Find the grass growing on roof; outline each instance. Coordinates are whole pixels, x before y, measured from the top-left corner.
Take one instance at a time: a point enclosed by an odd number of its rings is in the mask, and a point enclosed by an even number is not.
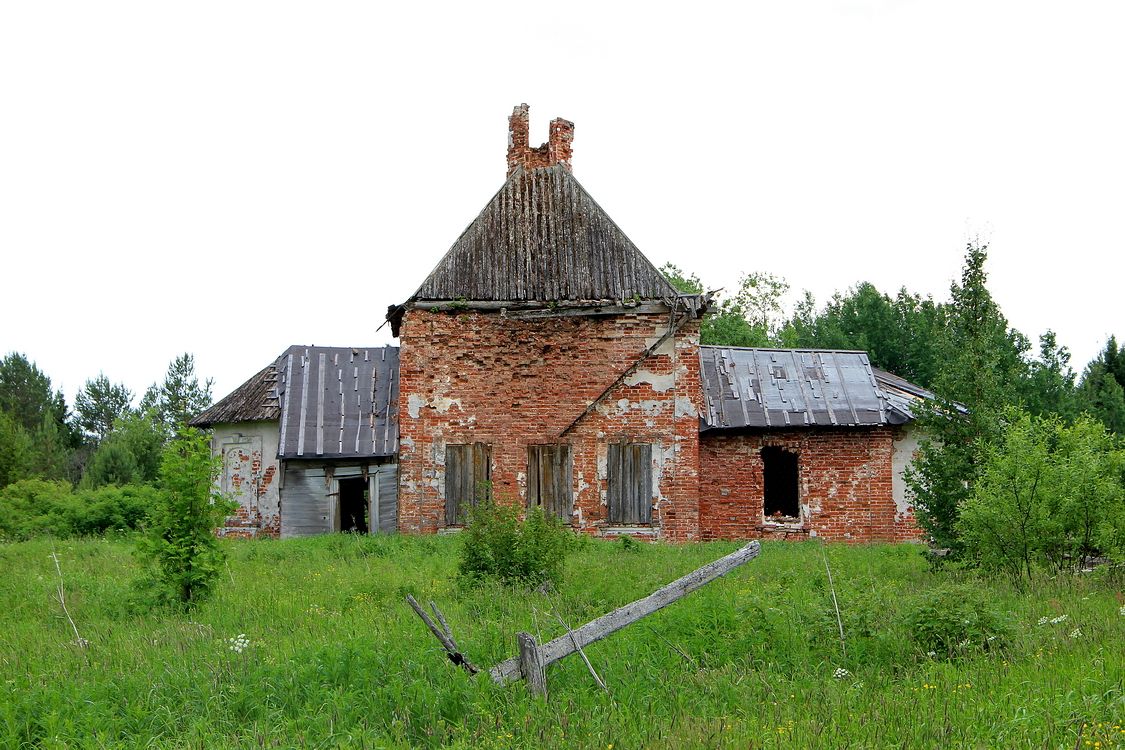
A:
[[[68,607],[89,647],[81,650],[54,597],[57,580],[48,540],[0,545],[0,747],[244,747],[248,746],[533,748],[1046,746],[1125,747],[1125,618],[1119,592],[1100,574],[1044,580],[1018,591],[1007,583],[932,571],[914,546],[827,547],[848,645],[844,658],[820,549],[815,543],[763,543],[762,556],[661,611],[585,650],[612,693],[602,693],[576,655],[548,668],[549,703],[535,701],[519,684],[501,688],[456,669],[404,601],[405,592],[439,603],[460,645],[474,662],[487,667],[515,653],[515,631],[528,630],[545,640],[563,633],[555,611],[573,628],[738,548],[732,543],[669,546],[587,541],[568,558],[562,585],[551,595],[486,583],[476,587],[457,584],[457,538],[332,535],[306,540],[223,543],[231,558],[214,598],[189,615],[130,609],[135,564],[126,541],[55,541],[65,580]],[[924,597],[932,591],[975,591],[990,613],[972,622],[1003,623],[966,643],[932,655],[910,630],[913,616],[942,597]]]

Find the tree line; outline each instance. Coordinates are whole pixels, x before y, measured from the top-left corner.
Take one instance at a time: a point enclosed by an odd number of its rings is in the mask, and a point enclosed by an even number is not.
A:
[[[186,353],[174,359],[169,365],[162,381],[151,385],[134,405],[135,396],[125,385],[113,382],[103,373],[87,381],[70,408],[62,392],[53,388],[50,377],[22,353],[11,353],[0,359],[0,489],[22,479],[61,480],[82,488],[152,483],[157,479],[163,449],[181,425],[211,404],[211,379],[201,382],[195,371],[194,356]]]
[[[766,273],[744,274],[732,293],[720,295],[700,327],[702,344],[728,346],[865,350],[873,364],[932,391],[937,396],[922,408],[917,423],[923,439],[907,478],[917,519],[933,545],[949,552],[949,558],[1001,568],[1017,577],[1030,577],[1036,570],[1082,566],[1102,554],[1125,564],[1125,356],[1114,335],[1078,375],[1070,365],[1071,355],[1050,329],[1041,335],[1035,352],[1029,338],[1010,325],[987,287],[987,245],[968,243],[960,279],[951,284],[949,300],[940,302],[902,288],[894,296],[862,282],[819,306],[807,291],[789,313],[781,302],[790,289],[785,280]],[[661,270],[682,293],[699,293],[705,290],[699,277],[668,263]]]
[[[987,398],[993,403],[1020,404],[1034,415],[1056,415],[1071,421],[1084,411],[1118,434],[1125,434],[1125,353],[1111,335],[1102,350],[1078,374],[1071,366],[1071,354],[1051,329],[1040,335],[1035,352],[1028,337],[1010,325],[987,289],[987,246],[972,242],[967,248],[961,282],[952,283],[948,303],[902,289],[892,295],[865,281],[836,294],[820,307],[807,290],[789,312],[783,302],[791,287],[783,278],[760,272],[743,274],[731,293],[720,292],[709,316],[702,321],[701,344],[720,346],[865,350],[875,366],[966,404],[976,404]],[[697,275],[668,263],[660,270],[680,292],[703,293],[705,286]]]

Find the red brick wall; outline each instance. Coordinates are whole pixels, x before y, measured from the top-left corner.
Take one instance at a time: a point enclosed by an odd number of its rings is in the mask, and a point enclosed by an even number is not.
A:
[[[771,536],[802,538],[811,535],[831,540],[864,541],[901,541],[917,539],[919,534],[910,509],[896,507],[892,492],[892,427],[860,429],[811,429],[734,435],[713,433],[700,439],[700,522],[702,539],[749,538]],[[763,470],[760,450],[765,446],[777,446],[798,453],[801,524],[768,524],[763,517]]]
[[[413,309],[406,311],[400,332],[400,452],[399,529],[405,532],[435,532],[444,525],[445,444],[480,442],[491,443],[493,494],[502,501],[526,504],[527,445],[558,442],[558,434],[668,328],[669,315],[652,313],[598,317],[565,317],[523,321],[481,312],[435,312]],[[586,533],[606,532],[606,444],[625,438],[653,444],[654,494],[653,526],[662,538],[681,541],[698,539],[698,411],[700,403],[698,323],[693,321],[645,362],[560,442],[570,443],[573,455],[574,526]]]

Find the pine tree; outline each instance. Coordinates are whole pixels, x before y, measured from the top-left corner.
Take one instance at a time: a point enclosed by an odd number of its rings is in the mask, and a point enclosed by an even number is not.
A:
[[[916,504],[916,517],[938,547],[959,550],[957,526],[959,509],[968,497],[979,472],[978,453],[985,444],[999,435],[1000,415],[1006,406],[1017,404],[1020,382],[1027,375],[1024,354],[1030,346],[1026,339],[1010,327],[989,292],[985,268],[988,246],[969,242],[960,284],[952,284],[947,328],[940,345],[943,363],[935,378],[936,403],[930,406],[918,421],[925,436],[907,480]]]

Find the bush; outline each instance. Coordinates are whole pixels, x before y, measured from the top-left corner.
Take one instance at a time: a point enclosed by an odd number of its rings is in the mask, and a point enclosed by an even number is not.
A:
[[[193,428],[183,428],[165,449],[161,463],[159,500],[153,508],[147,533],[137,541],[138,554],[155,564],[153,574],[141,585],[150,589],[158,602],[190,607],[209,596],[225,558],[213,531],[236,506],[214,491],[213,481],[218,468],[216,459],[212,458],[208,437]]]
[[[135,530],[142,524],[149,510],[157,501],[157,491],[152,487],[137,485],[110,487],[75,492],[68,482],[31,479],[16,482],[0,490],[0,539],[24,539],[48,535],[62,538],[76,536],[98,535],[113,530]]]
[[[460,551],[459,574],[469,580],[493,576],[507,584],[539,585],[548,582],[556,585],[561,579],[562,563],[573,542],[573,537],[557,518],[547,515],[538,507],[528,512],[524,521],[520,521],[518,507],[484,499],[469,511]]]
[[[905,614],[912,641],[921,651],[933,656],[951,659],[969,652],[998,650],[1010,639],[1010,627],[1003,616],[993,608],[980,589],[965,585],[945,584],[919,596]]]
[[[1006,571],[1015,578],[1031,578],[1035,569],[1047,564],[1055,568],[1076,567],[1098,551],[1118,560],[1125,556],[1121,531],[1125,526],[1125,490],[1121,477],[1125,453],[1115,447],[1113,438],[1101,424],[1084,416],[1068,427],[1057,419],[1037,418],[1018,411],[1008,411],[1001,438],[985,447],[981,454],[981,474],[960,511],[959,530],[969,557],[982,567]]]

